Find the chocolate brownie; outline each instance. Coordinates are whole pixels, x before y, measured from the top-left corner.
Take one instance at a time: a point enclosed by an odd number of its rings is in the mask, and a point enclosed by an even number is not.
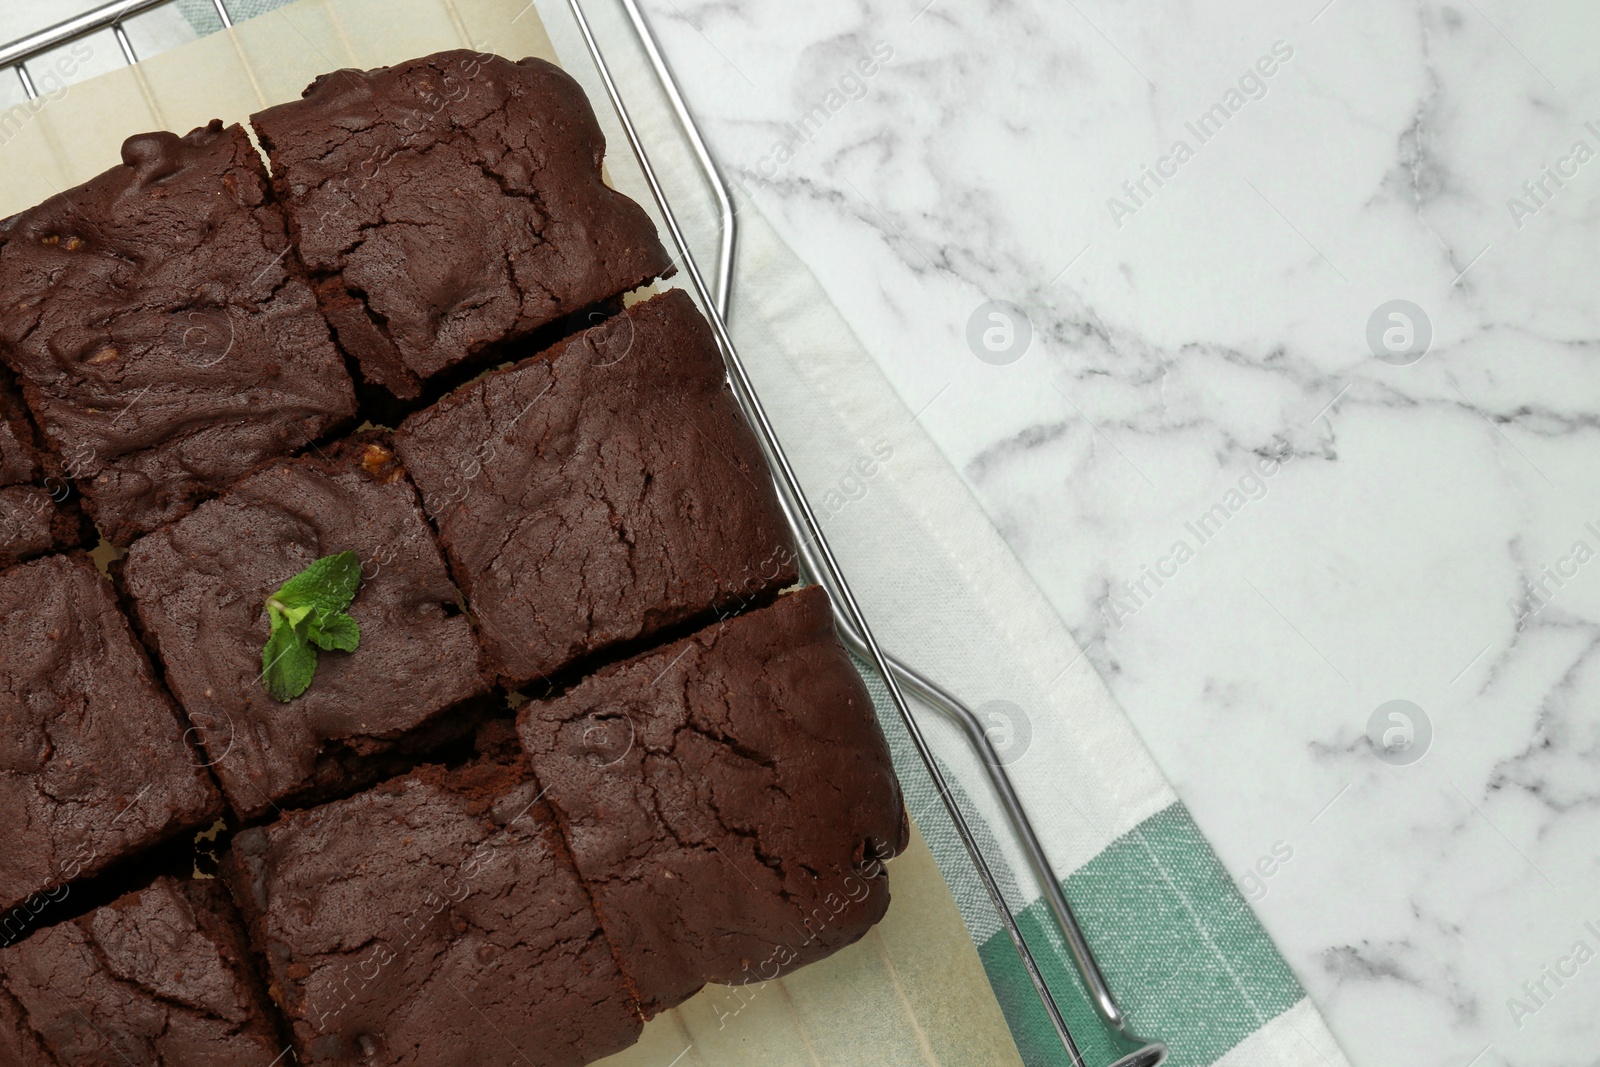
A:
[[[49,1059],[23,1061],[68,1067],[133,1064],[167,1067],[218,1064],[241,1067],[270,1067],[284,1050],[261,983],[251,974],[245,932],[225,889],[217,882],[181,881],[164,875],[146,888],[123,897],[80,918],[51,927],[0,953],[0,981],[25,1014],[25,1037],[49,1050]]]
[[[59,1063],[43,1046],[39,1037],[29,1026],[23,1010],[4,988],[3,978],[0,978],[0,1067],[59,1067]]]
[[[383,436],[367,433],[307,456],[269,466],[172,525],[138,540],[129,551],[122,576],[144,632],[164,667],[167,683],[191,718],[232,807],[247,819],[268,812],[275,803],[360,784],[361,760],[401,743],[438,740],[438,733],[472,721],[464,705],[491,689],[474,638],[415,492]],[[270,696],[262,683],[262,652],[271,628],[264,601],[316,559],[351,550],[362,559],[364,580],[349,611],[361,628],[355,652],[322,652],[310,689],[286,705]],[[410,734],[427,723],[423,738]]]
[[[883,916],[890,898],[883,859],[903,851],[909,835],[901,794],[868,694],[834,631],[825,592],[815,586],[595,675],[556,700],[524,704],[517,728],[623,968],[649,1013],[676,1005],[707,982],[734,984],[771,979],[856,941]]]
[[[109,863],[212,820],[221,813],[221,801],[185,736],[176,708],[158,684],[109,585],[85,556],[50,556],[0,572],[0,810],[7,814],[6,845],[0,849],[0,909],[6,910],[0,944],[14,938],[14,905],[104,869]]]
[[[743,605],[795,582],[792,542],[755,439],[737,411],[710,328],[682,291],[672,291],[644,302],[548,352],[482,378],[405,421],[396,444],[433,517],[496,671],[508,685],[521,685],[619,643],[645,640],[661,630]]]
[[[404,398],[418,395],[420,382],[495,345],[669,273],[672,266],[647,215],[633,201],[605,186],[600,173],[605,141],[582,89],[570,76],[545,61],[451,51],[372,71],[341,70],[318,78],[299,101],[273,107],[252,118],[321,301],[342,347],[357,360],[364,376]]]
[[[355,413],[354,389],[308,286],[295,276],[283,214],[269,199],[263,166],[241,127],[213,123],[181,138],[169,133],[140,134],[123,144],[121,166],[0,224],[0,359],[15,368],[40,429],[68,463],[104,536],[118,545],[176,518],[262,461],[289,452],[332,431]]]
[[[43,466],[31,421],[11,373],[0,366],[0,487],[36,483],[43,479]]]
[[[48,553],[86,545],[92,533],[75,501],[68,499],[65,482],[56,476],[59,466],[50,455],[41,451],[31,421],[11,375],[0,367],[0,568]]]
[[[0,489],[0,568],[42,555],[87,545],[90,532],[76,501],[59,501],[45,487],[33,485],[12,485]]]
[[[641,1031],[641,1021],[588,901],[522,759],[483,758],[460,769],[425,767],[374,789],[237,835],[223,867],[270,970],[270,989],[291,1022],[300,1064],[410,1065],[520,1063],[546,1067],[584,1064],[633,1044]]]

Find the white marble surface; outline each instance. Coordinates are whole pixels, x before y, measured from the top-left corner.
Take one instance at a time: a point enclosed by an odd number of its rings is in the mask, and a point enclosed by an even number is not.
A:
[[[1230,868],[1357,1065],[1569,1065],[1596,1062],[1600,968],[1574,945],[1600,953],[1600,322],[1595,296],[1600,219],[1600,11],[1585,3],[1173,2],[828,2],[647,0],[716,153],[812,268],[1076,634]],[[1015,301],[1030,318],[1032,344],[1010,365],[980,362],[967,343],[968,317],[988,299]],[[1431,323],[1432,348],[1409,366],[1375,359],[1366,337],[1373,311],[1397,298],[1418,304]],[[1386,764],[1365,736],[1374,710],[1396,698],[1424,709],[1433,735],[1420,761]],[[1508,604],[1551,566],[1544,607],[1520,621]],[[1228,116],[1202,138],[1188,127],[1219,102]],[[1264,879],[1247,872],[1274,852],[1291,856]],[[1216,504],[1219,516],[1204,541],[1188,526]]]

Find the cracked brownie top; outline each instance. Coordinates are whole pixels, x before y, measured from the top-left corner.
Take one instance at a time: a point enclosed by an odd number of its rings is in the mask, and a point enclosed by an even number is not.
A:
[[[589,903],[521,757],[487,756],[456,770],[428,766],[358,796],[284,818],[274,824],[237,835],[226,870],[269,966],[275,995],[293,1027],[302,1063],[441,1064],[529,1063],[537,1067],[577,1067],[635,1042],[642,1024]]]
[[[883,735],[820,589],[797,590],[796,550],[758,440],[741,416],[711,327],[682,290],[625,305],[624,294],[673,269],[644,210],[603,183],[600,125],[576,81],[550,64],[455,50],[372,71],[336,71],[253,119],[273,177],[239,125],[129,137],[119,167],[0,224],[0,364],[0,444],[0,811],[13,817],[0,851],[0,1066],[241,1064],[367,1065],[587,1064],[636,1042],[646,1020],[710,982],[761,983],[853,943],[886,913],[887,860],[907,846],[909,827]],[[86,509],[121,554],[108,581],[81,550],[11,567],[10,561],[87,542]]]
[[[264,996],[248,968],[245,933],[221,884],[164,878],[75,920],[46,929],[21,944],[0,953],[0,981],[9,997],[0,994],[0,1063],[9,1044],[38,1057],[17,1060],[29,1067],[136,1064],[146,1067],[187,1067],[198,1064],[226,1064],[230,1067],[267,1067],[278,1062],[283,1049]]]
[[[740,417],[708,324],[681,290],[652,298],[553,349],[464,387],[403,423],[396,446],[438,527],[457,578],[475,614],[491,663],[507,685],[522,685],[603,649],[758,602],[796,579],[795,552],[756,440]]]
[[[109,585],[85,556],[53,556],[0,572],[0,781],[0,810],[7,814],[6,845],[0,848],[0,910],[104,869],[108,864],[218,816],[222,804],[185,737],[177,712],[157,682]],[[6,926],[0,944],[21,933]]]
[[[644,211],[602,182],[603,137],[583,91],[569,75],[539,59],[513,60],[455,50],[372,71],[343,70],[322,76],[307,89],[303,100],[269,109],[252,117],[322,304],[343,348],[358,360],[363,374],[403,398],[418,395],[421,381],[494,345],[668,273],[672,265]]]
[[[0,224],[0,355],[20,376],[28,403],[55,452],[83,490],[90,511],[107,538],[118,545],[176,518],[268,457],[289,453],[324,435],[355,413],[354,390],[309,289],[295,277],[283,215],[269,200],[264,167],[241,127],[214,122],[185,136],[158,132],[131,137],[123,146],[121,166]]]
[[[673,1007],[708,982],[739,984],[771,979],[856,941],[883,916],[890,898],[883,860],[905,849],[909,831],[896,778],[866,690],[835,633],[825,592],[815,587],[780,597],[774,605],[716,624],[691,637],[595,674],[558,699],[524,705],[517,729],[626,973],[649,1012]]]
[[[90,542],[89,527],[75,501],[65,502],[58,500],[48,488],[35,485],[13,485],[0,488],[0,568],[52,552],[87,546]]]

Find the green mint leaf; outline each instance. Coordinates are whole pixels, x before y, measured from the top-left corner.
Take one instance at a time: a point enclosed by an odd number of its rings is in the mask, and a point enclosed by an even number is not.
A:
[[[268,600],[269,611],[284,618],[289,626],[293,628],[299,628],[304,620],[316,610],[311,604],[294,607],[286,607],[276,600]]]
[[[352,652],[357,649],[360,636],[359,627],[355,619],[346,614],[340,613],[321,620],[313,620],[308,631],[309,640],[324,650]]]
[[[317,666],[317,647],[331,651],[355,652],[359,644],[360,630],[355,620],[344,612],[356,596],[361,580],[360,560],[353,551],[321,558],[293,577],[265,602],[272,630],[262,653],[262,683],[271,697],[285,703],[303,694],[311,685]]]
[[[302,619],[306,608],[330,614],[344,611],[354,599],[361,580],[361,565],[356,553],[348,551],[319,559],[286,582],[268,602],[275,602],[286,612],[300,610]]]
[[[269,695],[281,702],[287,702],[304,693],[311,683],[317,664],[317,653],[294,628],[283,612],[273,609],[269,613],[272,617],[272,632],[262,652],[262,681]]]

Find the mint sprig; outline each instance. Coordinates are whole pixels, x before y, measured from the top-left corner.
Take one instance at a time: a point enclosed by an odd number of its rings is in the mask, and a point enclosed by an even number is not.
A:
[[[317,560],[287,582],[265,601],[272,629],[262,653],[262,683],[271,697],[285,703],[303,694],[310,686],[317,668],[318,650],[353,652],[359,646],[360,632],[357,622],[345,612],[358,591],[362,571],[357,554],[348,551]]]

